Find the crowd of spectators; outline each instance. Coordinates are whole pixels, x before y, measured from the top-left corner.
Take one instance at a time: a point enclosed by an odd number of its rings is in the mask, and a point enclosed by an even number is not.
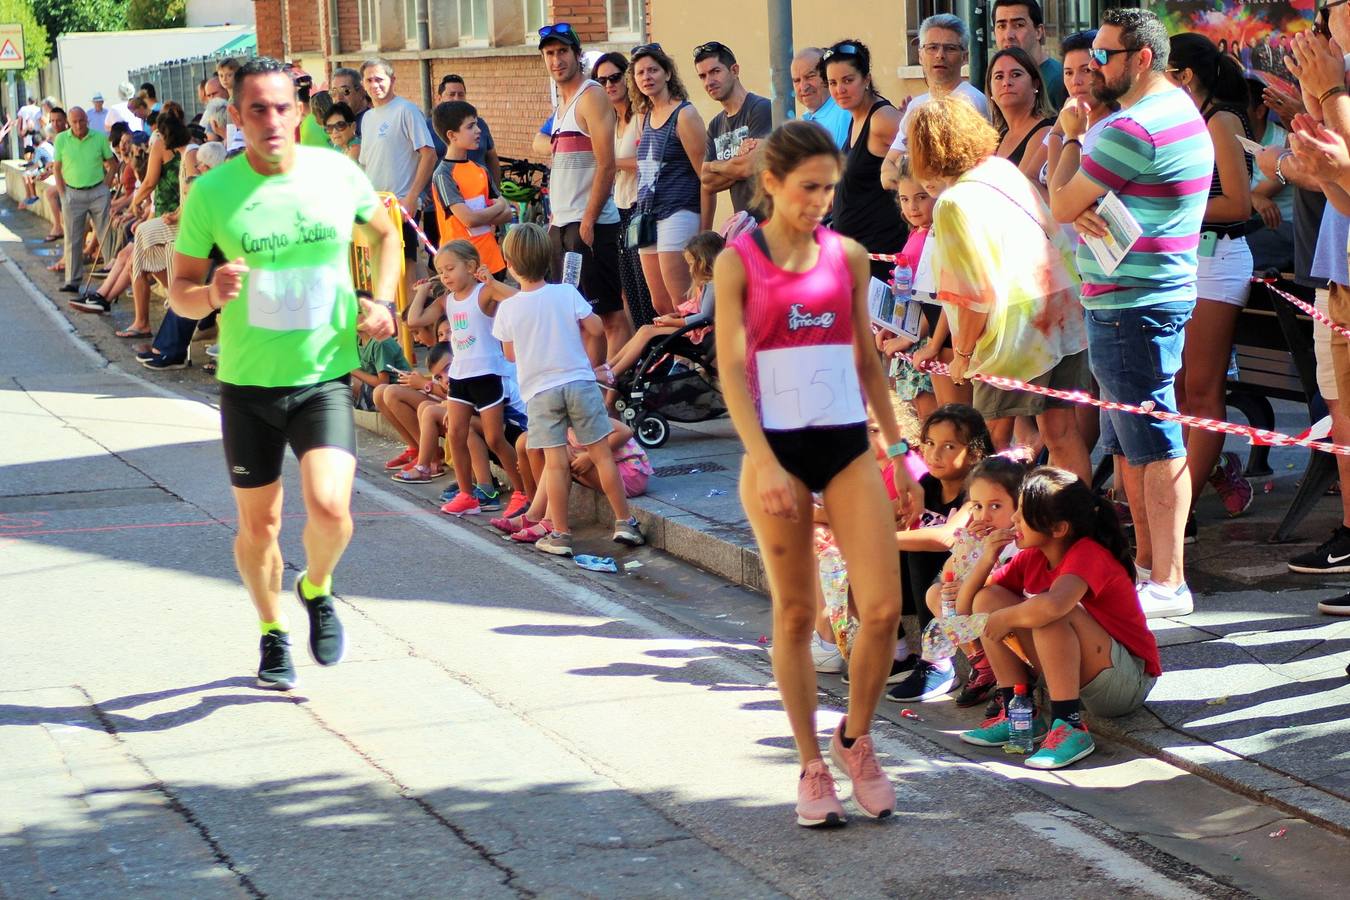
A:
[[[1194,500],[1213,485],[1230,517],[1246,511],[1253,491],[1221,435],[1125,413],[1103,413],[1027,391],[992,387],[980,375],[1221,419],[1236,324],[1254,273],[1291,268],[1303,283],[1327,287],[1318,306],[1350,325],[1346,238],[1350,225],[1350,98],[1328,32],[1350,47],[1350,6],[1330,4],[1316,34],[1297,35],[1284,54],[1303,95],[1271,89],[1241,58],[1270,52],[1266,43],[1233,55],[1195,33],[1169,37],[1157,16],[1142,10],[1108,10],[1100,29],[1072,34],[1050,49],[1037,0],[995,0],[991,14],[996,47],[981,89],[966,80],[971,38],[963,18],[939,13],[919,24],[918,50],[927,90],[896,105],[876,91],[872,49],[856,38],[798,52],[790,70],[801,113],[840,160],[835,180],[814,189],[828,227],[866,250],[871,277],[890,282],[898,255],[927,304],[918,342],[880,330],[875,348],[894,359],[889,379],[902,420],[923,422],[911,463],[924,479],[920,529],[899,528],[905,604],[926,619],[934,582],[973,521],[982,534],[1011,527],[986,513],[968,480],[981,458],[1022,447],[1062,473],[1041,477],[1037,529],[1095,536],[1133,580],[1142,617],[1191,613],[1182,547],[1198,537]],[[392,340],[364,347],[352,384],[355,405],[382,413],[408,444],[387,466],[395,480],[419,483],[456,473],[442,509],[453,516],[506,509],[494,523],[515,540],[570,555],[565,489],[572,479],[601,489],[615,510],[615,541],[642,541],[625,499],[645,487],[650,465],[626,426],[608,417],[615,396],[577,383],[614,387],[649,341],[691,324],[712,327],[716,262],[725,244],[766,258],[746,269],[777,278],[776,257],[753,242],[800,160],[776,172],[765,162],[766,143],[812,140],[774,133],[770,101],[745,89],[734,49],[710,40],[682,54],[719,112],[706,122],[691,102],[675,51],[650,43],[588,59],[575,30],[562,21],[539,29],[540,60],[557,93],[534,145],[550,157],[549,227],[515,223],[492,133],[460,75],[445,75],[428,110],[401,96],[393,65],[379,58],[333,72],[324,91],[295,68],[301,144],[349,156],[403,217],[408,327],[431,352],[424,375]],[[32,158],[25,204],[48,203],[73,307],[101,314],[130,289],[135,318],[119,337],[151,338],[151,289],[168,281],[179,203],[195,177],[243,149],[229,111],[235,62],[227,59],[198,89],[204,113],[191,119],[152,85],[121,84],[116,104],[62,109],[53,98],[18,110],[19,131]],[[1071,516],[1065,503],[1090,481],[1094,448],[1114,458],[1113,513],[1133,529],[1134,554],[1121,559],[1110,528]],[[919,660],[902,641],[888,680],[892,700],[925,700],[954,689],[952,669]],[[963,699],[977,705],[1038,660],[975,647]],[[1320,335],[1317,354],[1336,439],[1350,442],[1350,421],[1335,401],[1350,372],[1344,339]],[[168,315],[140,359],[151,370],[186,366],[193,332],[213,326]],[[1112,194],[1143,231],[1116,265],[1106,265],[1089,245],[1108,234],[1097,204]],[[1295,571],[1350,572],[1350,499],[1343,523],[1323,546],[1290,562]],[[1157,664],[1132,624],[1102,623],[1152,678]],[[816,628],[816,670],[842,665],[829,628]],[[1018,484],[989,475],[1013,506]],[[502,499],[490,462],[505,473],[510,499]],[[998,584],[1039,582],[1037,573],[1018,572]],[[822,321],[795,310],[792,330]],[[1340,597],[1322,610],[1347,615],[1350,601]],[[983,603],[989,611],[1009,605],[1006,591]],[[980,609],[977,585],[960,602]],[[945,363],[943,375],[924,371],[923,361]],[[1239,138],[1268,148],[1253,158]],[[723,193],[731,216],[715,220]],[[87,255],[101,284],[84,277]]]

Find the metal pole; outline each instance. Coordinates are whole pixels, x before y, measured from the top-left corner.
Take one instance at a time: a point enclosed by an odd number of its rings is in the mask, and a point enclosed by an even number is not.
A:
[[[989,27],[986,0],[976,0],[972,3],[969,24],[971,32],[970,60],[969,64],[971,85],[983,90],[989,55]]]
[[[9,158],[16,160],[21,158],[20,128],[22,124],[17,119],[18,102],[15,71],[9,69],[6,73],[6,105],[8,115],[16,120],[9,133]]]
[[[796,116],[791,81],[790,67],[793,56],[792,0],[768,0],[769,53],[771,80],[771,95],[774,125]]]

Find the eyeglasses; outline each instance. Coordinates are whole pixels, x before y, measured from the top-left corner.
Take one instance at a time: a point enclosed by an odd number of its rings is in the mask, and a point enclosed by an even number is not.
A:
[[[325,131],[332,133],[341,131],[352,126],[352,122],[343,120],[345,121],[339,122],[327,123],[324,127]]]
[[[567,42],[572,42],[578,40],[576,35],[569,23],[565,22],[560,22],[544,26],[537,30],[541,41],[551,37],[557,37]]]
[[[616,85],[623,81],[625,76],[623,72],[617,72],[607,76],[597,76],[596,79],[601,85],[610,86]]]
[[[928,43],[920,46],[920,50],[931,55],[954,55],[965,51],[960,44],[940,43]]]
[[[636,46],[631,49],[630,53],[630,57],[635,57],[641,55],[649,54],[662,51],[662,44],[654,42]]]
[[[1100,67],[1106,66],[1112,57],[1119,54],[1128,54],[1138,52],[1139,48],[1119,48],[1113,49],[1093,48],[1089,50],[1090,59]],[[1341,2],[1350,2],[1350,0],[1341,0]]]
[[[1319,9],[1317,15],[1317,20],[1314,26],[1314,32],[1325,37],[1330,37],[1329,18],[1331,9],[1349,2],[1350,0],[1333,0]]]
[[[849,42],[845,42],[825,50],[822,56],[822,61],[828,61],[835,57],[849,56],[854,57],[861,55],[862,49],[859,45]]]
[[[701,58],[723,52],[730,52],[728,48],[723,44],[717,41],[708,41],[693,48],[693,55],[695,62],[701,61]]]

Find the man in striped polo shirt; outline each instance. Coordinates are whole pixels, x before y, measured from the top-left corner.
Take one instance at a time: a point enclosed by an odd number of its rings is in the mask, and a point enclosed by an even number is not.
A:
[[[1077,253],[1087,317],[1090,365],[1104,399],[1176,412],[1174,377],[1181,364],[1185,327],[1195,304],[1199,235],[1214,165],[1213,146],[1202,117],[1187,96],[1164,79],[1170,38],[1155,14],[1138,8],[1106,11],[1091,52],[1095,96],[1102,102],[1118,102],[1121,110],[1109,118],[1090,153],[1079,158],[1086,117],[1082,102],[1071,100],[1058,120],[1065,146],[1050,189],[1052,211],[1060,222],[1072,223],[1081,234],[1105,237],[1105,222],[1095,212],[1097,201],[1112,191],[1140,224],[1143,233],[1113,272],[1107,275],[1084,244]],[[1115,456],[1116,471],[1124,484],[1135,526],[1140,602],[1149,617],[1185,615],[1194,609],[1183,571],[1183,533],[1191,498],[1181,428],[1176,424],[1130,413],[1103,412],[1101,444]]]

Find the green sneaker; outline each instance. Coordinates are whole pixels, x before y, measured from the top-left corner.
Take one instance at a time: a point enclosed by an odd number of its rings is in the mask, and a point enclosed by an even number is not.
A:
[[[1011,739],[1009,723],[1005,711],[1000,711],[997,715],[985,720],[979,728],[963,732],[959,736],[962,741],[976,746],[989,747],[1002,747],[1008,745]],[[1033,719],[1033,734],[1035,742],[1040,743],[1047,735],[1048,729],[1043,720],[1038,716]]]
[[[1045,739],[1042,748],[1025,760],[1025,765],[1035,769],[1048,770],[1066,767],[1090,755],[1096,748],[1092,737],[1086,728],[1073,728],[1062,720],[1056,719]]]

